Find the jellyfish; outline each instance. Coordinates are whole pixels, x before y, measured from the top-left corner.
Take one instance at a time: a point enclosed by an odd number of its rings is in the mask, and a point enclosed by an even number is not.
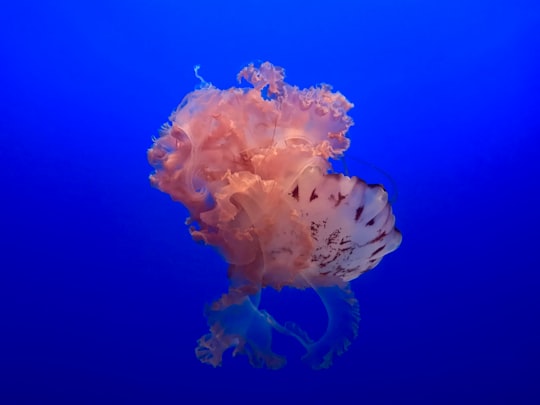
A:
[[[353,122],[347,113],[353,106],[343,95],[324,84],[304,90],[286,83],[284,69],[265,62],[257,66],[250,64],[241,70],[237,77],[242,86],[221,90],[203,80],[196,70],[201,85],[185,97],[148,151],[148,160],[155,170],[150,177],[151,184],[188,208],[189,216],[186,222],[193,239],[215,247],[228,264],[229,290],[205,310],[210,332],[200,338],[195,352],[200,362],[220,366],[227,350],[246,355],[253,366],[278,369],[286,363],[286,358],[272,351],[273,333],[281,333],[298,341],[307,352],[301,359],[315,369],[330,367],[334,356],[343,354],[357,334],[359,319],[358,303],[350,287],[350,281],[378,265],[384,256],[400,247],[401,239],[385,189],[380,185],[368,184],[360,178],[333,171],[331,162],[343,156],[351,143],[346,134]],[[289,321],[281,323],[260,307],[261,293],[266,287],[280,290],[284,287],[315,289],[328,313],[326,331],[314,340],[297,324]]]

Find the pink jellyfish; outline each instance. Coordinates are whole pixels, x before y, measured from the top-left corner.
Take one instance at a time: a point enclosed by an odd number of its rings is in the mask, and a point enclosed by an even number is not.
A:
[[[223,353],[230,348],[248,356],[252,365],[279,369],[286,360],[272,351],[272,332],[282,333],[298,340],[306,350],[304,360],[314,368],[329,367],[334,354],[343,353],[357,333],[359,319],[357,302],[348,283],[377,265],[385,255],[398,248],[402,240],[386,192],[380,185],[369,185],[358,178],[332,173],[330,159],[340,158],[349,146],[349,140],[345,135],[353,121],[346,113],[353,106],[343,95],[326,85],[302,90],[284,82],[284,70],[266,62],[257,67],[250,65],[241,70],[237,78],[251,83],[250,87],[221,90],[203,81],[201,87],[186,96],[148,152],[148,158],[155,171],[150,178],[153,185],[187,207],[191,216],[187,220],[192,238],[218,248],[229,266],[230,290],[208,308],[207,315],[210,332],[199,339],[195,354],[202,362],[217,366],[221,364]],[[268,286],[278,290],[285,286],[301,289],[312,288],[318,293],[328,313],[327,331],[317,340],[311,339],[299,326],[290,322],[282,324],[259,306],[261,290]]]

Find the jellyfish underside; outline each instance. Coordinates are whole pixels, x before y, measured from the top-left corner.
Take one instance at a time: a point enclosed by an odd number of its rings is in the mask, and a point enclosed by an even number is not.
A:
[[[261,290],[255,294],[237,297],[238,302],[220,309],[216,309],[219,305],[206,309],[211,332],[199,339],[196,354],[200,361],[216,366],[221,365],[222,356],[227,349],[234,348],[233,355],[241,353],[247,355],[251,365],[255,367],[265,367],[276,370],[286,364],[286,357],[275,354],[271,347],[273,331],[295,338],[307,350],[302,360],[315,369],[327,368],[331,365],[334,354],[341,355],[357,335],[359,319],[358,303],[347,283],[340,285],[321,287],[313,287],[323,303],[328,315],[328,324],[325,332],[318,340],[314,340],[295,323],[289,321],[282,324],[266,311],[259,308]]]

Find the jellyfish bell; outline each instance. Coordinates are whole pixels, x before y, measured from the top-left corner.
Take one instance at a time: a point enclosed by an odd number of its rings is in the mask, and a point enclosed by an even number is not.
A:
[[[306,272],[309,277],[318,279],[325,276],[337,277],[346,282],[350,281],[376,266],[385,255],[397,249],[401,242],[401,234],[395,227],[395,219],[388,201],[388,195],[381,185],[368,185],[359,178],[345,176],[341,174],[323,174],[319,170],[309,169],[298,180],[291,193],[292,199],[296,201],[305,223],[309,226],[311,238],[315,245],[310,258],[310,264]]]
[[[156,170],[151,177],[152,184],[186,206],[190,212],[192,238],[216,247],[228,263],[229,291],[206,310],[210,332],[199,340],[196,355],[202,362],[217,366],[221,364],[224,351],[234,346],[234,354],[246,353],[252,365],[279,368],[285,364],[285,358],[272,352],[272,332],[282,333],[299,341],[307,351],[304,360],[314,368],[329,367],[334,355],[343,353],[357,333],[359,319],[357,302],[348,283],[377,265],[383,256],[397,249],[401,241],[386,191],[380,186],[367,184],[359,178],[331,172],[331,159],[340,158],[349,146],[349,140],[345,135],[352,122],[346,112],[353,106],[344,96],[325,85],[306,90],[291,86],[284,81],[284,71],[267,62],[258,67],[251,65],[240,71],[239,78],[251,83],[252,88],[220,90],[211,86],[200,88],[187,96],[149,152],[149,160]],[[313,288],[319,294],[328,314],[327,331],[318,339],[313,339],[296,324],[289,322],[282,324],[260,307],[261,292],[266,286],[279,290],[286,286],[300,289]]]

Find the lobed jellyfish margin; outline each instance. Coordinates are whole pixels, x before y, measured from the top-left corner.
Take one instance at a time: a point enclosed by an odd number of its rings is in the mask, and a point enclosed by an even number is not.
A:
[[[330,367],[334,355],[343,353],[357,334],[359,318],[358,304],[348,283],[377,265],[385,255],[397,249],[401,242],[401,234],[395,227],[395,219],[384,188],[332,171],[331,159],[341,158],[351,143],[345,134],[353,123],[347,113],[353,106],[344,96],[327,85],[302,89],[285,83],[283,69],[266,62],[258,66],[251,64],[239,71],[238,80],[247,86],[221,90],[206,82],[196,73],[202,84],[185,97],[148,151],[148,160],[155,170],[150,177],[151,184],[185,206],[190,215],[186,222],[194,240],[216,247],[228,264],[229,291],[206,309],[210,332],[199,339],[195,355],[204,363],[219,367],[225,350],[233,348],[233,354],[246,354],[252,366],[276,369],[285,365],[285,358],[272,352],[272,333],[281,333],[296,339],[306,350],[303,360],[315,369]],[[278,290],[285,286],[301,289],[312,288],[318,293],[329,315],[325,334],[315,341],[293,322],[281,324],[267,312],[259,308],[261,290],[268,286]]]

